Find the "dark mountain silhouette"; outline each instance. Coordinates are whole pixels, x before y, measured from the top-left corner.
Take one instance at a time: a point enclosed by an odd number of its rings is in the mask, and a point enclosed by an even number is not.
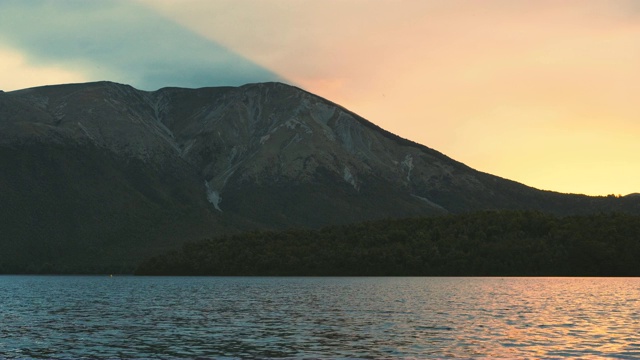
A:
[[[408,217],[496,209],[535,210],[563,215],[617,211],[640,213],[640,202],[637,197],[592,197],[542,191],[475,170],[436,151],[390,133],[338,105],[297,88],[279,83],[250,84],[245,86],[195,89],[169,88],[148,92],[109,82],[48,86],[0,94],[0,272],[42,271],[95,272],[131,271],[139,259],[180,246],[186,241],[247,230],[268,228],[317,227],[376,219]]]

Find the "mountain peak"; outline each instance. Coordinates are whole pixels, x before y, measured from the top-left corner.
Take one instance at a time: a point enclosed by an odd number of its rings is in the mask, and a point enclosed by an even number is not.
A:
[[[128,85],[105,81],[89,83],[47,86],[3,93],[0,97],[0,168],[12,170],[0,172],[0,229],[4,229],[0,247],[0,265],[20,258],[23,263],[61,261],[70,247],[83,254],[90,266],[135,262],[155,252],[177,247],[184,242],[226,233],[261,228],[316,227],[384,218],[394,218],[495,209],[537,210],[565,214],[618,210],[640,213],[639,195],[594,198],[545,192],[474,170],[425,146],[398,137],[337,104],[296,87],[281,83],[255,83],[238,87],[164,88],[150,92],[138,90]],[[48,249],[36,254],[33,249]]]

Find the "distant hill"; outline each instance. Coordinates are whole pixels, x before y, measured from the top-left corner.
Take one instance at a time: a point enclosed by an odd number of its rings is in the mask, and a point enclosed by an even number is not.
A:
[[[151,93],[110,82],[48,86],[0,93],[0,272],[130,272],[141,259],[179,247],[187,241],[257,229],[312,228],[370,220],[456,213],[495,209],[534,210],[563,215],[608,212],[640,213],[639,197],[592,197],[542,191],[469,168],[430,148],[396,136],[336,104],[295,87],[279,83],[250,84],[245,86],[195,89],[165,88]]]

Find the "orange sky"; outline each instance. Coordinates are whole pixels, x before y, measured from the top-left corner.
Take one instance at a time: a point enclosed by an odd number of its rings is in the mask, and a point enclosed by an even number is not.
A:
[[[636,1],[548,0],[525,1],[391,0],[181,0],[143,0],[138,3],[176,24],[218,44],[275,73],[290,82],[343,105],[388,130],[437,150],[474,168],[543,189],[596,195],[640,193],[640,55],[640,3]],[[42,76],[49,74],[54,79],[82,78],[82,72],[50,64],[36,68]],[[30,66],[14,48],[0,46],[0,60],[22,71]]]

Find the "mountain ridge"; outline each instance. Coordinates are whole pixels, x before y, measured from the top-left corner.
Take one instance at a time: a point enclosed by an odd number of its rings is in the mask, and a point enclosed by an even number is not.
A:
[[[98,82],[45,86],[0,93],[0,167],[9,170],[0,173],[0,223],[8,236],[0,242],[0,253],[14,254],[15,262],[8,256],[0,256],[0,268],[17,268],[29,262],[29,248],[51,248],[50,255],[45,251],[33,262],[60,267],[77,256],[93,259],[84,265],[88,271],[111,267],[130,268],[139,259],[199,238],[256,229],[313,228],[375,219],[410,217],[497,209],[542,211],[561,215],[616,211],[640,213],[640,205],[634,196],[615,198],[563,194],[541,190],[475,170],[433,149],[395,135],[339,105],[294,86],[276,82],[249,84],[238,87],[208,87],[196,89],[168,87],[146,92],[124,84],[102,81]],[[67,257],[62,250],[65,246],[73,250]]]

